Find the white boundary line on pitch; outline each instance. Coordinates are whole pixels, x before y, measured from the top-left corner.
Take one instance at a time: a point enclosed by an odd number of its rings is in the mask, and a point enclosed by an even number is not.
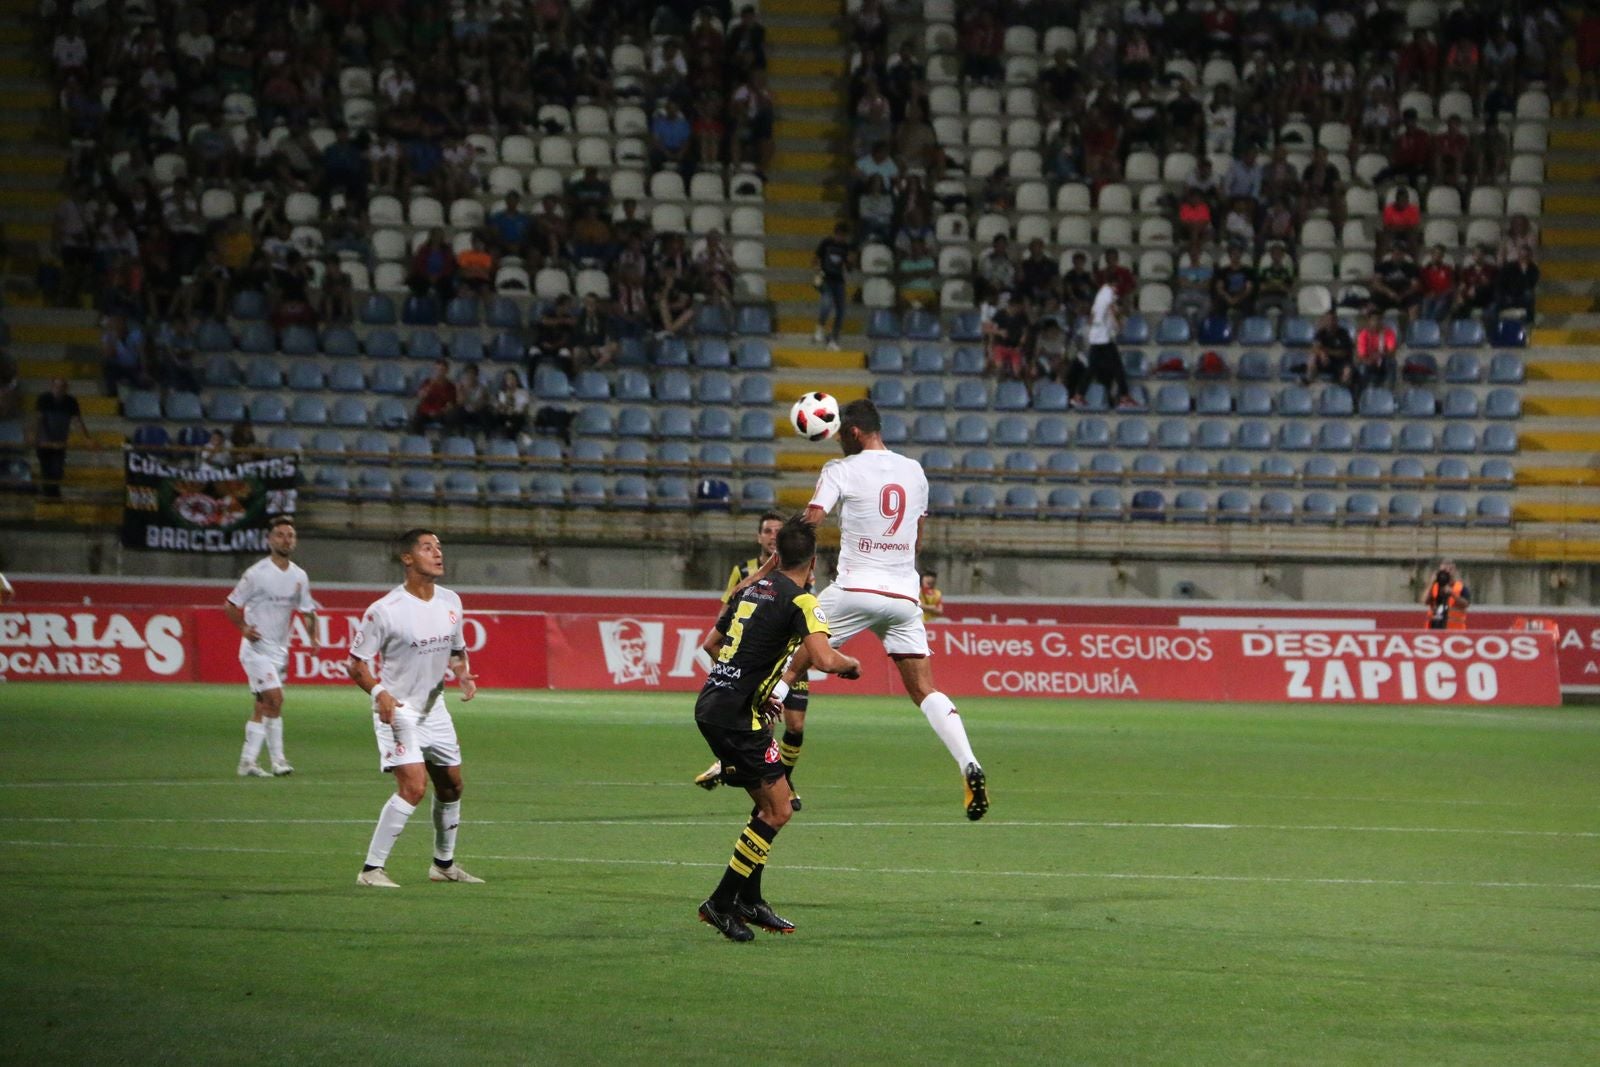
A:
[[[1078,880],[1141,881],[1240,884],[1269,884],[1368,887],[1438,887],[1442,888],[1600,891],[1600,883],[1547,883],[1516,881],[1465,881],[1453,880],[1182,874],[1116,872],[998,870],[843,866],[784,864],[782,870],[873,875],[950,876],[971,879],[990,877]],[[197,853],[307,855],[306,850],[232,846],[148,845],[112,843],[83,843],[41,840],[0,840],[0,847],[70,848]],[[478,859],[501,862],[668,867],[706,869],[726,866],[721,862],[688,861],[655,859],[622,859],[532,855],[480,854]]]
[[[1104,821],[1084,820],[985,820],[987,827],[1273,832],[1298,832],[1464,835],[1589,839],[1600,838],[1600,832],[1521,829],[1336,825],[1255,824],[1247,823]],[[268,825],[371,825],[371,819],[307,818],[231,818],[0,816],[0,823],[41,824]],[[542,827],[722,827],[728,824],[726,818],[660,819],[645,816],[627,819],[472,819],[470,825]],[[945,828],[969,825],[970,820],[805,820],[805,828]]]

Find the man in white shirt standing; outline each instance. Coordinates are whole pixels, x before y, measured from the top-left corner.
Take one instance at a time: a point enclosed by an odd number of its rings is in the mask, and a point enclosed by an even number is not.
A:
[[[875,633],[897,668],[910,700],[918,705],[958,766],[965,782],[965,808],[968,819],[981,819],[989,807],[985,773],[973,752],[961,717],[951,699],[935,687],[920,600],[921,579],[916,560],[922,524],[928,509],[928,482],[918,461],[888,450],[882,439],[880,414],[871,400],[859,399],[842,408],[839,438],[844,457],[825,464],[804,517],[815,526],[837,507],[840,515],[840,549],[836,579],[817,599],[830,627],[830,644],[836,649],[864,630]],[[807,657],[798,652],[781,679],[787,686],[806,676]]]
[[[299,612],[314,640],[314,615],[316,608],[305,571],[290,560],[298,543],[292,517],[281,515],[269,519],[268,532],[269,555],[247,569],[224,601],[224,612],[241,634],[239,655],[254,701],[237,770],[242,777],[267,777],[256,761],[264,742],[269,750],[272,776],[286,776],[294,771],[284,756],[282,712],[283,698],[283,675],[287,673],[289,639],[294,615]]]
[[[380,888],[399,888],[384,869],[391,849],[425,793],[429,778],[433,783],[434,860],[428,872],[429,881],[482,884],[454,861],[462,792],[461,755],[453,721],[442,697],[448,673],[454,673],[464,702],[476,694],[475,676],[470,672],[463,631],[464,612],[458,594],[437,584],[444,571],[444,558],[439,536],[428,530],[412,528],[398,538],[393,549],[406,574],[404,582],[368,608],[352,644],[348,670],[353,681],[372,697],[373,721],[382,772],[394,774],[396,791],[382,808],[357,885]]]
[[[1120,328],[1117,290],[1109,280],[1101,284],[1092,303],[1088,333],[1088,364],[1091,379],[1102,384],[1106,391],[1107,403],[1113,406],[1129,407],[1134,405],[1116,341]]]

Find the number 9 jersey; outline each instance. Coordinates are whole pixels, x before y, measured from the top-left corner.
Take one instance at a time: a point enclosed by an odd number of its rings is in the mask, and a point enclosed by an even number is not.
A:
[[[874,448],[828,462],[823,468],[809,505],[830,513],[839,504],[840,548],[835,585],[846,591],[873,592],[918,603],[921,583],[916,567],[916,546],[921,522],[928,509],[928,482],[918,461],[888,450]]]
[[[716,626],[725,636],[696,704],[696,720],[737,729],[763,730],[759,710],[795,649],[812,633],[829,634],[828,623],[815,597],[779,571],[749,586],[726,607]]]

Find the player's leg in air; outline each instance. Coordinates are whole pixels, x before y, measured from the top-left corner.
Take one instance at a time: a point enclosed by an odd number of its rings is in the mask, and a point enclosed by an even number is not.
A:
[[[277,665],[265,662],[265,657],[251,657],[264,662],[245,664],[253,697],[252,714],[245,727],[245,736],[237,771],[241,777],[266,777],[269,773],[258,766],[258,758],[264,743],[268,750],[272,776],[288,776],[294,770],[284,756],[282,711],[283,691]]]
[[[952,700],[935,688],[931,664],[927,655],[901,654],[891,653],[909,697],[920,709],[961,770],[965,787],[965,808],[968,819],[975,821],[983,817],[989,806],[986,775],[973,752],[964,727],[964,723]]]

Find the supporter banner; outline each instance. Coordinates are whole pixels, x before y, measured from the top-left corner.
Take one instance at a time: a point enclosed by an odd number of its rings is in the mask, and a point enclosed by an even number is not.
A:
[[[1304,630],[1206,630],[1158,628],[948,624],[929,628],[939,688],[955,697],[986,695],[1262,702],[1473,704],[1549,705],[1561,702],[1553,639],[1546,633]],[[707,629],[703,618],[615,615],[550,615],[550,683],[553,688],[693,692],[701,686],[693,655]],[[881,694],[902,693],[897,674],[869,636],[847,647],[863,661],[863,678],[853,682],[825,679],[817,691]]]
[[[271,515],[295,513],[298,477],[298,457],[290,454],[220,466],[201,465],[189,460],[179,461],[164,454],[129,448],[125,453],[125,499],[122,540],[125,547],[180,552],[219,553],[266,552],[266,521]]]
[[[0,679],[48,679],[244,683],[244,675],[238,660],[239,635],[219,606],[162,610],[96,607],[62,607],[0,612]],[[474,672],[484,688],[543,688],[547,686],[545,620],[539,613],[468,613],[463,627]],[[288,684],[350,684],[345,668],[351,635],[361,622],[361,609],[319,614],[314,641],[298,617],[294,623],[285,680]]]
[[[0,610],[0,679],[30,680],[189,681],[195,678],[195,651],[193,613],[186,609],[168,610],[84,608]]]

